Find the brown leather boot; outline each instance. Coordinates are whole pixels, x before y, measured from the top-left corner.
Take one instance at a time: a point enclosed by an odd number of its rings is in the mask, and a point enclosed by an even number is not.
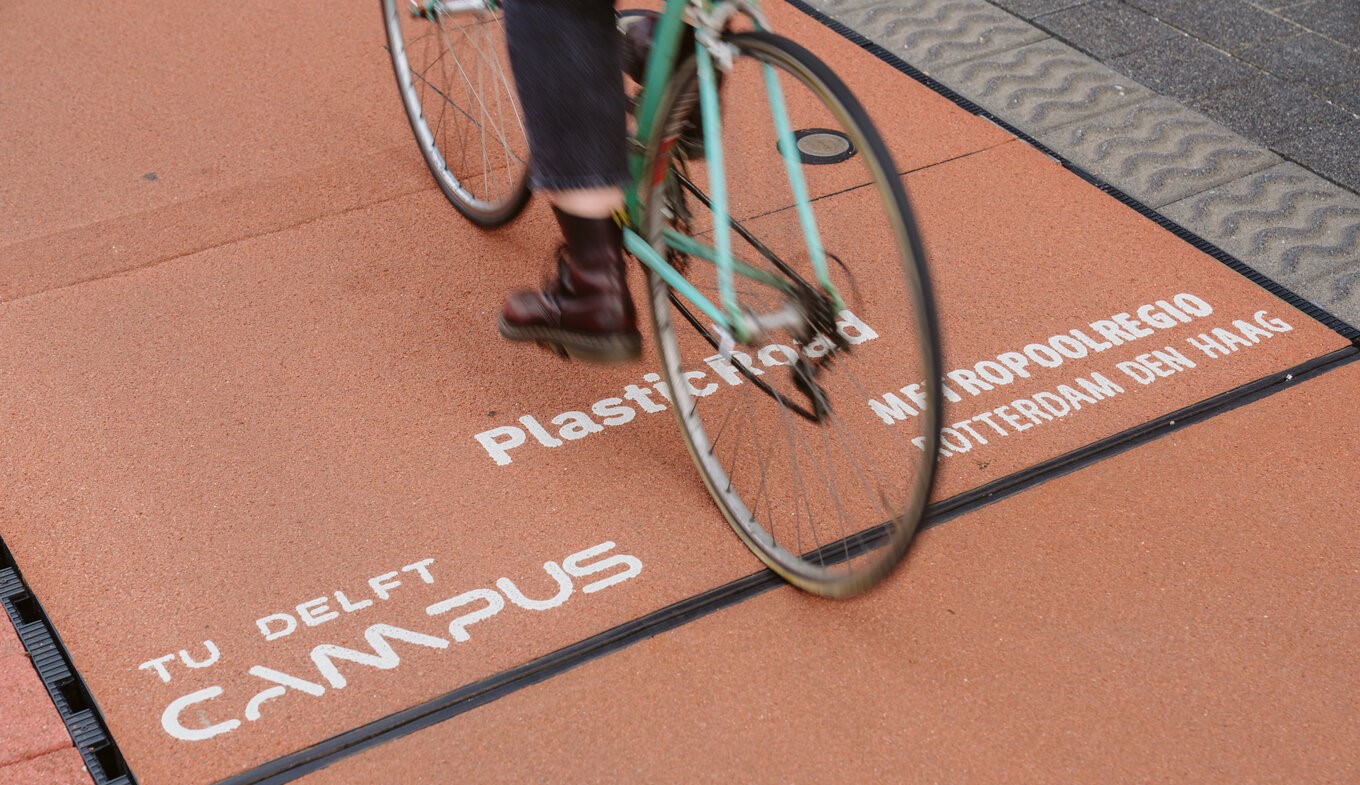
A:
[[[641,352],[641,337],[636,325],[636,312],[627,285],[626,267],[622,250],[622,230],[613,218],[589,219],[565,213],[553,206],[553,211],[566,242],[557,251],[558,277],[539,291],[516,291],[507,296],[499,323],[500,333],[510,340],[541,342],[561,355],[601,363],[622,362],[637,358]]]

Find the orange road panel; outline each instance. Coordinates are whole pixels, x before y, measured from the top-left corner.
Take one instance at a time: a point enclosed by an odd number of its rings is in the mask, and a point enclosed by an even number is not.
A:
[[[1039,152],[1016,141],[907,176],[936,288],[944,348],[945,428],[939,497],[956,494],[1194,403],[1235,386],[1345,346],[1347,342],[1125,206],[1073,176]],[[858,218],[873,206],[867,193],[856,191],[829,198],[824,230],[826,247],[856,265],[878,258]],[[885,425],[914,435],[921,408],[919,380],[885,368],[865,402]],[[797,224],[789,211],[752,221],[761,232],[779,234],[773,224]],[[892,329],[890,310],[875,308],[875,328]],[[888,278],[862,278],[860,289],[870,294]]]
[[[249,237],[265,234],[431,188],[430,176],[409,140],[400,147],[301,172],[295,171],[246,185],[225,188],[143,212],[117,216],[69,230],[0,247],[0,302],[151,265]]]
[[[525,283],[522,260],[541,258],[551,241],[541,211],[502,233],[480,234],[450,220],[446,205],[429,192],[139,271],[0,306],[7,342],[0,350],[5,539],[54,620],[141,783],[206,783],[467,684],[755,570],[757,565],[715,514],[648,375],[652,362],[606,370],[557,362],[533,348],[507,346],[491,333],[502,290]],[[1237,351],[1143,386],[1129,377],[1123,391],[987,445],[946,459],[945,493],[956,492],[1338,347],[1341,340],[1017,144],[923,171],[913,184],[936,258],[952,368],[1103,320],[1146,325],[1163,318],[1140,307],[1163,300],[1187,319],[1145,337],[1014,383],[1000,395],[963,393],[989,410],[1040,393],[1100,372],[1120,380],[1118,365],[1166,344],[1194,357],[1190,340],[1219,329],[1246,330]],[[572,440],[551,420],[609,399],[633,413],[629,422]],[[1047,193],[1054,202],[1030,201],[1025,232],[1013,229],[1011,181]],[[477,436],[505,427],[525,432],[504,466]],[[1065,222],[1073,213],[1092,217],[1090,228]],[[1240,318],[1271,336],[1232,325]]]
[[[0,776],[7,785],[92,785],[92,779],[85,767],[81,757],[74,747],[68,747],[33,758],[0,767]]]
[[[1360,425],[1352,415],[1360,364],[1354,364],[1025,492],[922,535],[904,574],[876,592],[847,604],[818,601],[786,587],[615,653],[436,726],[340,762],[298,781],[304,785],[409,784],[445,781],[506,782],[922,782],[1350,782],[1360,775],[1360,724],[1353,709],[1360,683],[1353,665],[1360,629],[1354,609],[1360,600],[1354,542]]]
[[[229,775],[478,680],[758,569],[716,514],[687,457],[653,374],[656,360],[609,370],[557,362],[534,348],[503,343],[493,329],[503,291],[533,283],[555,240],[542,208],[499,233],[480,233],[459,221],[437,192],[394,189],[371,202],[358,192],[330,204],[346,213],[298,209],[296,226],[221,202],[216,210],[250,219],[226,235],[166,201],[107,198],[107,209],[79,221],[114,219],[120,233],[171,213],[187,237],[140,248],[162,263],[50,292],[30,275],[28,296],[0,304],[0,523],[7,544],[51,616],[142,785],[196,785]],[[959,111],[822,28],[779,9],[781,25],[838,65],[900,148],[938,282],[950,399],[940,495],[955,494],[1346,345],[1343,340],[993,127]],[[879,336],[859,349],[878,360],[869,399],[855,404],[859,417],[907,431],[918,414],[913,375],[892,362],[902,327],[874,316],[865,324]],[[329,63],[363,61],[360,85],[343,94],[382,116],[379,142],[402,124],[384,69],[374,12],[368,43],[350,52],[312,28],[299,52],[323,46]],[[828,198],[827,242],[876,282],[886,258],[858,226],[866,195],[854,190]],[[219,30],[225,42],[250,34],[270,15],[175,7],[163,24]],[[187,150],[203,139],[173,122],[127,149],[155,149],[160,132]],[[329,110],[302,126],[343,150],[372,145],[324,134]],[[232,161],[231,187],[249,185],[254,152]],[[251,123],[274,117],[287,92],[262,96]],[[69,198],[59,176],[50,191],[27,191],[35,205]],[[44,233],[70,227],[38,210],[28,219]],[[176,199],[212,192],[209,180],[190,177]],[[295,182],[334,183],[336,172],[323,166]],[[365,158],[375,181],[390,176],[382,154]],[[70,240],[93,254],[100,235],[81,230]],[[248,98],[233,92],[216,100],[239,115]],[[339,165],[311,149],[298,166]],[[285,160],[295,141],[282,137],[268,161]],[[110,35],[137,27],[99,14]],[[267,200],[304,199],[276,184]],[[780,213],[752,221],[777,234]],[[109,127],[132,122],[115,111]]]
[[[101,6],[71,17],[36,6],[7,8],[0,43],[12,68],[0,90],[0,134],[16,152],[0,182],[0,301],[152,264],[242,238],[281,229],[432,186],[413,143],[393,78],[377,2],[317,10],[259,2],[196,6],[156,0],[127,7]],[[925,166],[998,143],[1009,136],[889,68],[838,35],[782,4],[771,4],[776,26],[832,61],[874,111],[904,169]]]
[[[134,6],[90,8],[78,15],[60,15],[39,7],[7,8],[0,43],[10,67],[1,92],[0,135],[15,152],[0,188],[0,245],[46,236],[120,216],[145,212],[211,193],[270,179],[286,172],[309,170],[411,142],[382,42],[382,24],[376,3],[317,10],[249,0],[224,6],[183,4],[156,0]]]

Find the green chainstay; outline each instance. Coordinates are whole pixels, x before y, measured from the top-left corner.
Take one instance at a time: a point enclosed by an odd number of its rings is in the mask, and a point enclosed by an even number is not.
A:
[[[731,218],[728,211],[717,82],[711,54],[702,42],[695,40],[705,159],[708,168],[715,243],[711,248],[676,231],[663,232],[663,240],[669,248],[716,265],[720,306],[713,304],[629,227],[627,248],[677,292],[740,342],[751,338],[734,292],[733,275],[741,275],[792,294],[791,284],[733,258],[731,246]],[[816,277],[838,310],[844,305],[828,274],[825,254],[813,214],[775,68],[765,63],[765,80],[775,127],[800,222]],[[643,78],[642,100],[637,113],[637,140],[650,139],[663,118],[658,117],[659,107],[677,62],[688,0],[668,0],[653,38]],[[639,226],[642,216],[642,189],[655,186],[655,178],[666,172],[646,172],[645,145],[634,145],[630,151],[631,182],[625,193],[631,226]],[[701,1],[704,12],[712,12],[712,0]]]

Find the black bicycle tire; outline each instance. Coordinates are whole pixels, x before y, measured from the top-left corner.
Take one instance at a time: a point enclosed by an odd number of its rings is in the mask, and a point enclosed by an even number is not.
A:
[[[456,180],[451,172],[440,164],[444,157],[433,137],[427,142],[421,132],[422,125],[429,131],[419,99],[415,94],[414,85],[403,79],[403,70],[409,73],[409,63],[392,41],[400,39],[401,33],[396,18],[401,0],[380,0],[388,50],[404,112],[423,160],[434,181],[446,198],[467,220],[482,228],[494,228],[508,224],[522,213],[532,194],[529,184],[529,168],[527,163],[518,184],[507,198],[498,202],[493,209],[483,209],[465,199],[442,175],[446,174]]]
[[[678,375],[683,373],[669,338],[671,289],[655,272],[648,271],[653,323],[661,350],[663,370],[676,399],[673,409],[691,457],[717,505],[738,536],[766,565],[798,588],[823,596],[846,597],[862,593],[886,578],[905,556],[921,524],[935,479],[941,421],[940,351],[934,302],[924,255],[911,206],[890,153],[862,105],[833,71],[805,48],[784,37],[768,32],[731,33],[723,38],[745,56],[755,50],[794,66],[784,70],[807,84],[809,78],[819,83],[844,111],[848,126],[857,130],[860,153],[875,162],[877,186],[885,199],[890,200],[899,223],[898,245],[904,251],[903,268],[912,289],[913,303],[926,373],[923,434],[926,438],[912,500],[904,522],[897,527],[890,521],[881,525],[891,539],[871,568],[848,579],[819,577],[777,558],[756,533],[747,528],[724,497],[733,491],[718,489],[719,479],[705,464],[694,430],[697,420],[693,406],[688,420],[682,402],[689,396]],[[688,107],[676,112],[675,103],[694,76],[694,57],[678,64],[657,115],[663,118],[647,142],[645,172],[656,172],[663,138],[674,131],[681,113],[688,114]],[[653,190],[644,209],[643,235],[660,250],[659,225],[652,225],[660,215],[659,190]],[[673,155],[674,145],[668,145],[667,155]]]

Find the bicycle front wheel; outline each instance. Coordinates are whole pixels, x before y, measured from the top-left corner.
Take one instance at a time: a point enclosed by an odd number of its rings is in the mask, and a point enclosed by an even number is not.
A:
[[[745,543],[772,569],[803,590],[826,596],[853,596],[882,580],[904,556],[924,514],[935,472],[939,426],[940,365],[933,306],[920,242],[899,173],[867,114],[838,77],[802,47],[770,33],[728,35],[736,56],[721,85],[722,147],[736,257],[747,266],[732,287],[743,316],[760,327],[747,341],[736,341],[655,273],[648,275],[653,317],[672,403],[694,461],[725,517]],[[695,245],[677,250],[679,234],[713,248],[713,194],[704,163],[684,161],[682,151],[695,149],[692,119],[697,91],[696,61],[681,63],[659,111],[663,121],[647,146],[646,172],[660,173],[644,202],[642,234],[658,251],[665,251],[691,284],[714,304],[722,301],[717,269]],[[788,171],[774,119],[781,96],[798,150],[800,177]],[[813,259],[824,255],[831,287],[820,282]]]
[[[508,63],[501,13],[485,0],[381,0],[387,41],[404,108],[425,162],[445,196],[465,216],[477,225],[489,227],[504,224],[520,214],[530,195],[528,184],[528,144],[520,106]]]

